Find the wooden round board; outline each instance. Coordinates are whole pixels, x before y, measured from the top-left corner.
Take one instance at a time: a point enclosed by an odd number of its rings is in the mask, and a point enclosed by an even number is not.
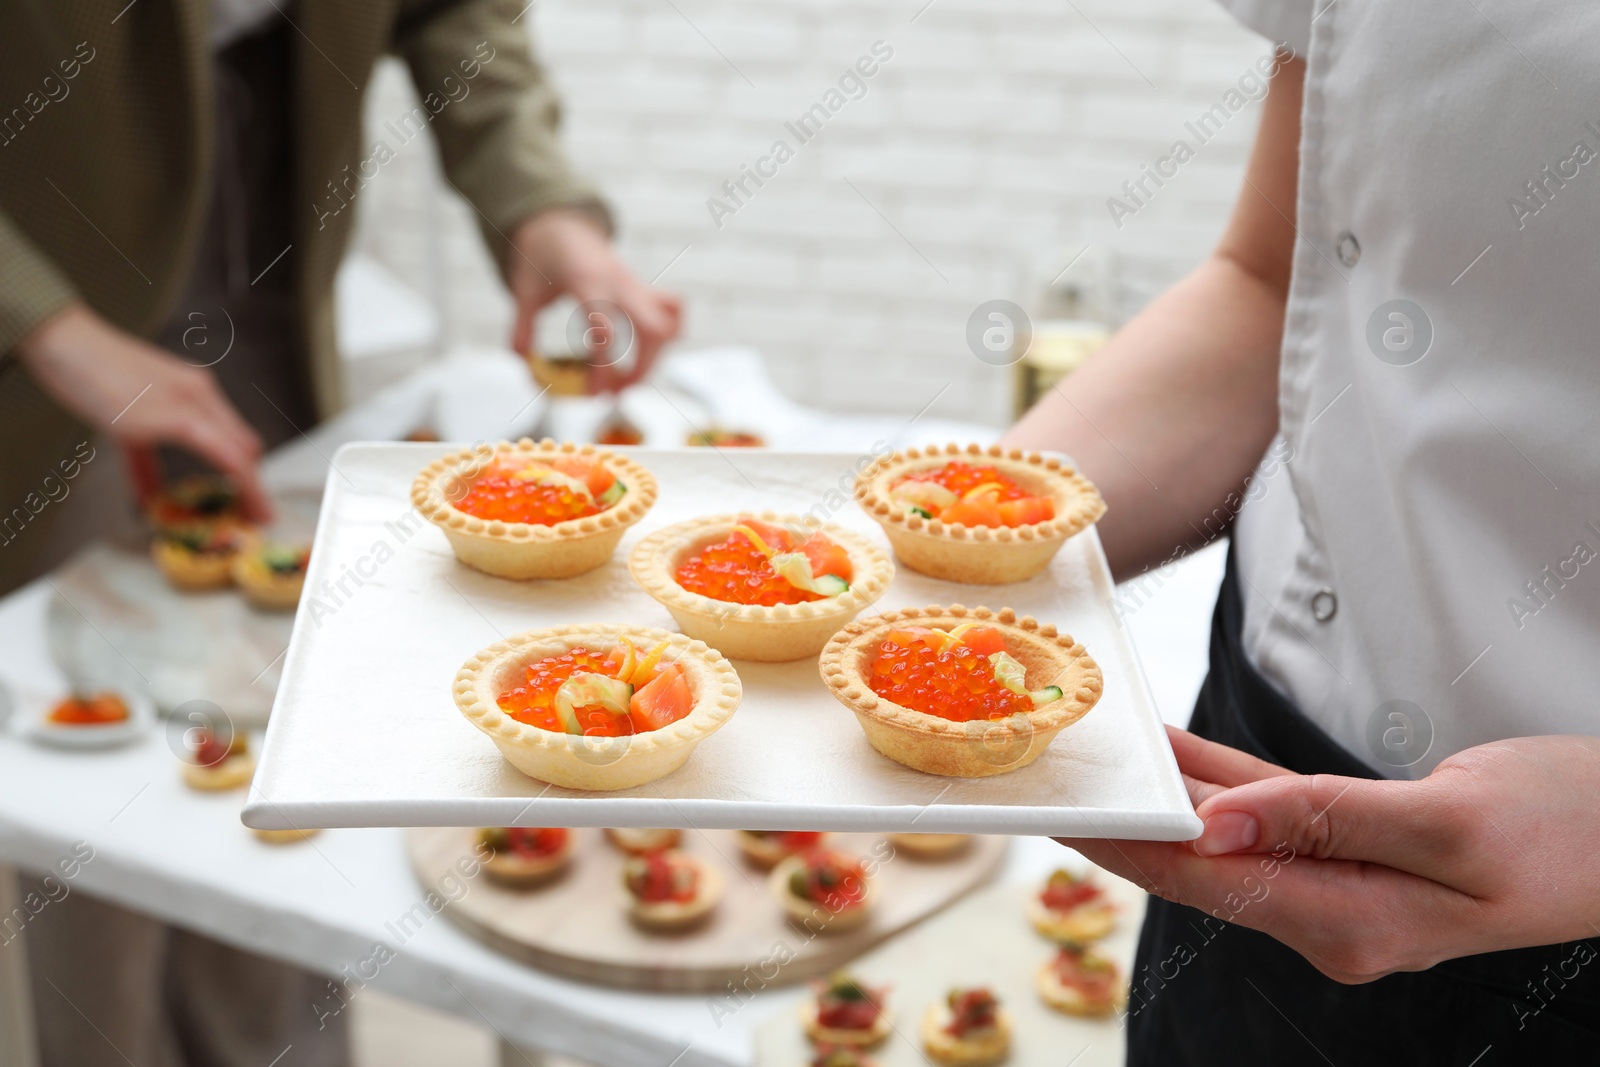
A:
[[[472,855],[477,830],[469,828],[414,828],[407,832],[411,865],[424,886],[444,896],[460,895],[443,910],[456,924],[491,947],[545,970],[604,985],[667,992],[710,992],[757,982],[761,988],[776,987],[830,972],[901,929],[924,918],[996,876],[1004,860],[1007,842],[1003,837],[975,837],[966,849],[946,859],[921,859],[896,849],[880,834],[830,833],[828,846],[876,860],[873,912],[864,925],[849,932],[815,934],[789,923],[767,886],[767,873],[742,859],[733,830],[684,831],[683,848],[719,865],[726,877],[725,895],[708,922],[684,933],[662,935],[641,930],[627,919],[621,873],[624,857],[597,829],[575,829],[575,853],[568,871],[556,881],[531,889],[507,888],[479,872],[464,892],[444,893],[462,881],[455,864]]]

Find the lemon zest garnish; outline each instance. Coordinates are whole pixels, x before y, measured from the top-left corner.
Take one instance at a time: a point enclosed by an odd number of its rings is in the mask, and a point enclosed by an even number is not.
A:
[[[741,534],[747,538],[761,554],[769,558],[774,555],[774,551],[756,531],[744,523],[733,526],[733,532]]]
[[[962,501],[972,501],[983,495],[991,493],[997,494],[1005,488],[1001,483],[993,482],[985,482],[967,491],[962,497]]]

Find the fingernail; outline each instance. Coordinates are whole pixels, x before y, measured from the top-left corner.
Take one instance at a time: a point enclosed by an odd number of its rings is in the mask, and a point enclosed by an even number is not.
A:
[[[1200,856],[1213,856],[1236,852],[1255,846],[1259,835],[1259,827],[1255,817],[1241,812],[1221,812],[1206,819],[1202,835],[1193,842],[1194,851]]]

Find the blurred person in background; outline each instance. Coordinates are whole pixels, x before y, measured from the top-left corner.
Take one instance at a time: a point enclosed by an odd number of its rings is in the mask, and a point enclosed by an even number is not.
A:
[[[0,513],[0,594],[33,577],[111,527],[159,482],[155,449],[169,445],[234,478],[255,518],[270,511],[256,475],[261,452],[306,430],[342,406],[332,287],[365,183],[424,129],[435,135],[447,180],[470,202],[517,306],[512,348],[527,351],[535,312],[560,295],[613,302],[631,318],[637,343],[636,377],[679,326],[678,300],[639,281],[611,248],[609,213],[595,191],[572,172],[557,143],[558,101],[531,55],[522,0],[10,0],[0,6]],[[314,1012],[326,999],[325,980],[75,894],[28,930],[44,1067],[114,1064],[263,1067],[292,1045],[297,1066],[347,1063],[345,1016]],[[391,50],[407,62],[421,102],[367,144],[362,131],[362,98],[378,57]],[[602,371],[600,386],[617,387],[625,375]]]
[[[1138,604],[1186,544],[1229,528],[1231,555],[1214,617],[1210,668],[1188,731],[1169,731],[1204,830],[1196,842],[1067,841],[1093,860],[1154,893],[1141,934],[1126,1021],[1132,1067],[1263,1064],[1571,1064],[1600,1062],[1600,575],[1600,302],[1595,299],[1595,248],[1600,245],[1599,9],[1578,2],[1495,7],[1492,16],[1430,0],[1401,4],[1296,0],[1223,0],[1250,26],[1293,51],[1279,53],[1244,185],[1219,247],[1202,266],[1154,302],[1007,435],[1007,445],[1067,450],[1101,487],[1110,508],[1099,528],[1110,561]]]

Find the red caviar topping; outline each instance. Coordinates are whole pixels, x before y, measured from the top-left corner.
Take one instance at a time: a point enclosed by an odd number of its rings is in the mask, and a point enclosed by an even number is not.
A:
[[[946,649],[947,637],[929,629],[909,628],[889,630],[869,671],[868,682],[874,692],[895,704],[958,722],[1000,719],[1035,708],[1032,699],[999,683],[989,657],[963,640]],[[983,628],[970,633],[984,636],[994,631]],[[983,637],[977,643],[987,648]]]
[[[459,510],[484,520],[549,525],[593,515],[607,509],[598,499],[615,479],[602,463],[566,458],[555,464],[534,460],[498,459],[474,480],[466,493],[454,506]]]
[[[706,546],[679,565],[674,576],[679,585],[688,591],[726,602],[767,606],[798,603],[823,599],[820,595],[799,589],[775,572],[768,558],[744,534],[734,531],[721,541]],[[780,551],[788,551],[786,546],[771,546]]]

